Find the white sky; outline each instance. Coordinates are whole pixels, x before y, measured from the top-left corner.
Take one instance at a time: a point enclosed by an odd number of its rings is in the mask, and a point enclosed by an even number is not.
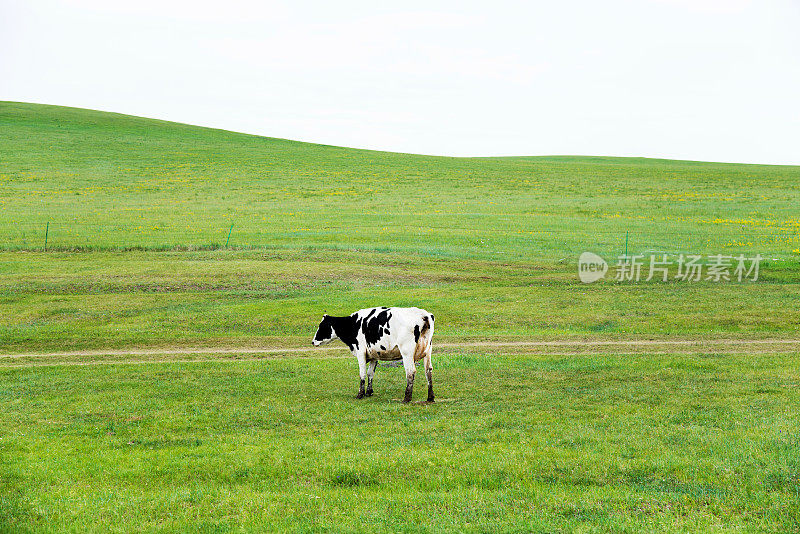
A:
[[[252,2],[61,0],[0,0],[0,100],[38,102],[106,110],[278,137],[347,146],[444,155],[530,155],[575,154],[644,156],[721,161],[800,164],[800,0],[632,0],[447,2],[404,0],[394,7],[378,2]]]

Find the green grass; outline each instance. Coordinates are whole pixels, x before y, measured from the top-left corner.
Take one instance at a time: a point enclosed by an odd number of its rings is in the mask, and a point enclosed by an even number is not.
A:
[[[692,356],[599,354],[577,357],[466,353],[443,355],[436,363],[437,405],[404,405],[398,403],[405,382],[402,369],[378,368],[375,396],[358,402],[352,361],[293,358],[254,362],[34,368],[0,371],[3,412],[0,418],[0,523],[6,531],[112,532],[187,531],[385,532],[674,531],[796,531],[800,526],[800,458],[798,454],[800,385],[796,371],[800,355],[730,355]],[[424,399],[424,387],[414,397]]]
[[[6,102],[0,104],[0,246],[13,250],[43,247],[46,223],[50,221],[49,245],[63,248],[196,247],[225,244],[231,223],[233,246],[345,248],[418,253],[454,258],[521,260],[568,257],[589,249],[608,255],[622,254],[627,231],[632,250],[707,253],[760,253],[783,258],[796,257],[800,244],[799,193],[800,167],[726,164],[627,158],[568,157],[510,158],[445,158],[358,150],[280,140],[88,110]]]
[[[11,351],[177,344],[246,344],[306,339],[321,313],[341,314],[375,304],[420,305],[436,311],[441,336],[745,336],[794,335],[800,322],[797,306],[800,250],[800,167],[722,164],[624,158],[570,157],[520,158],[443,158],[358,150],[280,140],[88,110],[6,102],[0,108],[0,349]],[[625,250],[626,232],[630,253],[763,254],[768,258],[758,284],[603,283],[591,287],[576,283],[575,261],[582,250],[593,250],[611,261]],[[43,253],[46,226],[49,221],[48,251]],[[232,223],[231,249],[223,249]]]
[[[504,263],[384,253],[272,250],[219,251],[183,252],[0,252],[0,346],[7,352],[77,350],[133,346],[308,345],[322,313],[341,314],[384,303],[424,307],[437,315],[437,339],[517,337],[524,339],[578,338],[705,337],[796,337],[800,322],[798,268],[777,263],[764,269],[763,279],[754,283],[608,283],[585,285],[577,282],[574,265],[554,262]]]
[[[691,354],[597,352],[568,356],[459,348],[434,349],[438,404],[401,406],[402,370],[378,369],[375,398],[355,402],[356,365],[340,351],[277,355],[261,361],[237,361],[238,355],[205,355],[193,364],[164,358],[91,355],[7,357],[7,353],[144,347],[307,347],[321,313],[342,314],[373,305],[417,305],[437,314],[435,343],[466,340],[797,339],[800,326],[800,167],[592,157],[446,158],[375,152],[293,142],[74,108],[0,102],[0,494],[0,531],[432,531],[798,531],[798,354],[792,345],[726,346]],[[576,256],[588,249],[612,260],[625,250],[626,234],[630,253],[761,254],[766,257],[758,282],[579,283]]]

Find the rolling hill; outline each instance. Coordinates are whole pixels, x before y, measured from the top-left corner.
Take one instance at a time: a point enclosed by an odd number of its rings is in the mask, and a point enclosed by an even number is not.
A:
[[[109,113],[44,105],[4,102],[0,106],[0,246],[8,250],[42,248],[48,223],[48,246],[67,249],[80,247],[97,249],[203,247],[225,244],[233,224],[230,245],[241,247],[317,248],[412,252],[456,258],[559,259],[588,250],[611,256],[624,252],[627,232],[631,250],[698,253],[760,253],[783,258],[798,256],[800,223],[795,207],[800,203],[800,167],[722,164],[662,160],[585,157],[451,158],[357,150],[268,138]]]
[[[418,305],[437,311],[437,335],[461,339],[506,336],[522,338],[668,336],[766,336],[796,331],[799,322],[798,289],[800,168],[597,157],[447,158],[358,150],[275,139],[82,109],[7,102],[0,105],[0,347],[10,350],[180,345],[303,344],[321,313],[342,314],[375,304]],[[627,248],[630,253],[761,254],[766,257],[758,283],[667,282],[579,284],[576,274],[577,255],[588,249],[612,261]]]

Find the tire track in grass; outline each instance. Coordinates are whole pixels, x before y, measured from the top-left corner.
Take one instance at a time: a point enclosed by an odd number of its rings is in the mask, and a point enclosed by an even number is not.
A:
[[[167,364],[172,363],[181,364],[220,363],[248,363],[282,359],[276,355],[275,357],[247,358],[239,358],[171,359],[159,358],[147,360],[106,360],[84,361],[51,361],[23,362],[12,364],[0,364],[0,369],[69,366],[130,365],[159,364]],[[668,352],[658,351],[662,354],[679,355],[698,355],[721,354],[728,356],[739,356],[773,354],[796,354],[797,350],[778,351],[770,350],[759,350],[757,351],[718,351],[714,352],[680,351]],[[537,352],[526,355],[561,356],[565,357],[574,356],[584,356],[596,354],[592,352]],[[351,359],[351,354],[336,356],[312,357],[308,359],[323,360]],[[614,355],[640,356],[648,353],[638,352],[615,352]],[[384,362],[381,366],[388,367],[401,367],[393,362],[388,363]],[[512,353],[516,356],[527,354]]]
[[[567,346],[590,347],[620,346],[635,347],[650,347],[656,345],[670,346],[769,345],[793,345],[800,350],[800,339],[725,339],[637,340],[560,340],[538,341],[470,341],[458,343],[450,342],[435,343],[434,348],[454,348],[471,347],[475,348],[510,347],[560,347]],[[104,349],[38,353],[34,352],[24,353],[0,353],[0,358],[41,357],[124,356],[186,354],[275,354],[288,353],[321,352],[345,350],[345,347],[285,347],[281,348],[271,347],[254,347],[179,347],[157,348]]]
[[[337,359],[351,357],[346,347],[311,348],[305,347],[270,348],[266,347],[184,347],[186,348],[92,350],[37,353],[0,354],[0,367],[7,368],[64,365],[97,365],[219,362],[224,363],[250,362],[279,358],[290,355],[319,359]],[[612,351],[616,354],[639,354],[656,352],[667,354],[759,354],[800,352],[800,339],[711,339],[649,340],[601,340],[501,341],[445,342],[433,345],[438,353],[469,349],[481,349],[502,352],[506,349],[513,349],[515,353],[566,356],[588,355]],[[200,356],[189,359],[185,356]]]

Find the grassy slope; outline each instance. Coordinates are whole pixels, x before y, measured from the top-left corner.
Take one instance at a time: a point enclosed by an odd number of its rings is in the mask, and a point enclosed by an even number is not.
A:
[[[278,140],[101,112],[27,104],[0,102],[0,248],[0,349],[15,350],[173,344],[249,344],[287,336],[306,337],[321,312],[342,313],[378,303],[423,305],[437,311],[440,335],[599,336],[664,335],[793,335],[800,323],[797,253],[800,168],[609,158],[443,158],[365,151]],[[589,287],[576,283],[574,260],[586,248],[612,258],[624,250],[625,231],[630,231],[630,252],[767,253],[771,259],[759,284],[602,284]],[[153,252],[168,247],[206,247],[224,242],[233,222],[232,245],[254,249]],[[45,221],[50,221],[49,245],[57,250],[42,255]],[[143,246],[146,251],[121,253],[112,250]]]
[[[52,246],[112,246],[204,245],[225,242],[228,228],[234,223],[234,245],[352,247],[433,253],[449,257],[496,259],[562,258],[589,249],[608,254],[621,254],[627,230],[634,249],[719,253],[758,252],[789,257],[800,244],[798,213],[800,168],[637,159],[564,157],[480,159],[428,157],[313,145],[86,110],[0,102],[1,204],[0,244],[9,248],[42,246],[45,223],[50,220]]]

